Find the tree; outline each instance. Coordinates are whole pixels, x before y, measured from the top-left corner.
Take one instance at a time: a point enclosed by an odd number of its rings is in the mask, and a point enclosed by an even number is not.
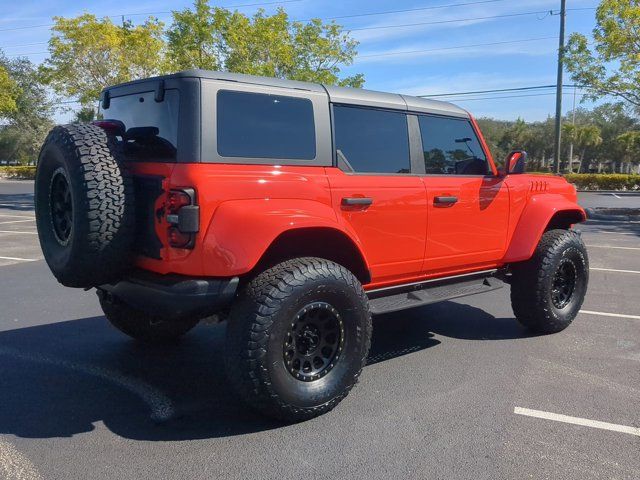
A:
[[[189,9],[173,13],[173,22],[168,31],[168,63],[175,69],[201,68],[220,69],[234,72],[357,87],[363,86],[364,78],[361,74],[340,78],[341,67],[352,64],[359,43],[343,32],[342,27],[333,22],[326,24],[317,18],[307,22],[291,21],[282,7],[274,15],[267,15],[262,9],[251,17],[238,12],[216,7],[212,10],[207,0],[196,0],[193,10]]]
[[[40,81],[37,69],[29,60],[24,57],[10,60],[0,54],[0,69],[5,69],[16,84],[17,92],[15,99],[15,109],[3,115],[5,124],[0,131],[0,158],[25,162],[35,161],[43,141],[52,126],[53,104],[45,86]]]
[[[597,98],[607,95],[616,95],[640,110],[640,5],[637,1],[621,0],[603,0],[596,12],[596,26],[593,30],[593,47],[589,47],[589,41],[585,35],[575,33],[571,35],[565,55],[567,68],[571,72],[573,80],[588,87],[592,98]]]
[[[0,118],[10,113],[15,111],[17,107],[16,102],[16,98],[20,92],[20,89],[15,81],[4,66],[0,65]]]
[[[108,18],[99,19],[93,14],[84,14],[74,18],[54,17],[54,24],[48,48],[50,55],[41,69],[42,76],[58,93],[70,97],[78,96],[81,103],[85,106],[89,105],[97,99],[101,90],[107,86],[123,82],[164,73],[164,64],[162,55],[164,46],[163,31],[163,24],[156,19],[150,17],[141,25],[133,26],[128,20],[121,25],[116,25]]]
[[[619,162],[620,168],[619,172],[623,174],[623,166],[626,162],[627,166],[634,160],[637,162],[640,157],[640,131],[630,131],[619,135],[617,139],[621,150],[621,159]]]
[[[85,106],[87,107],[82,107],[77,111],[76,111],[74,116],[73,123],[88,123],[96,119],[96,109],[92,106]]]
[[[582,166],[586,151],[588,148],[600,145],[603,141],[600,129],[594,125],[577,125],[566,123],[563,126],[563,137],[569,142],[573,143],[579,152],[579,160],[578,173],[581,172]],[[573,169],[573,159],[569,158],[568,170],[572,173]]]
[[[168,55],[167,62],[173,70],[178,70],[194,68],[202,69],[217,70],[221,68],[222,50],[223,41],[220,28],[221,12],[217,10],[215,15],[207,0],[195,0],[193,10],[187,8],[181,11],[172,11],[173,21],[167,32],[168,46]]]

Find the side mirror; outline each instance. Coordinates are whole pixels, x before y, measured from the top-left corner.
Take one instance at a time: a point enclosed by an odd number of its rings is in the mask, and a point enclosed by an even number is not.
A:
[[[520,174],[525,173],[525,169],[527,157],[527,152],[520,150],[518,151],[514,151],[509,154],[505,163],[505,170],[507,175],[512,174]]]

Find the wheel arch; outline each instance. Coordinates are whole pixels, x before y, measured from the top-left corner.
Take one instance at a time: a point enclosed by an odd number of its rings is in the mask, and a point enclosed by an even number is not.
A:
[[[503,262],[510,263],[528,260],[533,254],[544,232],[553,229],[569,229],[572,225],[585,221],[586,217],[585,211],[576,203],[559,194],[545,194],[531,197],[522,214],[516,226],[508,246]]]
[[[315,256],[336,262],[351,270],[363,285],[370,282],[369,267],[357,235],[347,224],[339,223],[331,204],[305,199],[294,200],[286,199],[248,199],[224,202],[217,208],[210,221],[202,247],[207,262],[203,265],[206,275],[250,277],[260,270],[287,259],[303,256]]]
[[[325,226],[295,228],[284,231],[274,239],[262,255],[249,275],[258,273],[280,262],[299,257],[316,257],[325,259],[339,264],[351,271],[362,284],[368,284],[371,280],[371,275],[367,263],[361,250],[347,234],[339,229]]]

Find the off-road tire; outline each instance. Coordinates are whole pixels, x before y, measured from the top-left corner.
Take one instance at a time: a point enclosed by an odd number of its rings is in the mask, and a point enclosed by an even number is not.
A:
[[[153,344],[162,344],[175,342],[198,324],[199,318],[164,318],[160,316],[147,314],[98,289],[97,294],[103,311],[108,321],[119,330],[125,334],[141,342]]]
[[[254,278],[244,287],[232,307],[227,327],[227,352],[225,356],[228,378],[239,396],[251,407],[268,416],[287,422],[303,421],[328,412],[344,399],[355,384],[364,366],[370,346],[372,326],[367,297],[360,283],[352,273],[342,266],[325,259],[306,257],[286,261],[266,270]],[[287,333],[297,313],[315,302],[324,302],[333,306],[340,316],[344,331],[344,347],[333,368],[320,378],[312,381],[303,381],[294,377],[285,364],[283,347]]]
[[[129,264],[131,248],[134,237],[134,200],[132,180],[119,158],[116,143],[99,127],[88,124],[59,126],[53,128],[46,139],[39,156],[35,185],[35,214],[40,242],[46,262],[59,282],[66,286],[86,288],[112,282],[119,279]],[[54,222],[57,218],[52,195],[55,195],[54,182],[67,182],[70,193],[70,216],[69,229],[65,230],[62,238]]]
[[[544,232],[531,260],[512,265],[511,298],[512,307],[517,320],[535,334],[546,334],[559,332],[569,326],[581,308],[587,288],[589,275],[589,266],[586,248],[579,234],[574,231],[557,229]],[[566,265],[575,270],[575,284],[566,304],[560,308],[554,303],[553,296],[554,281],[561,265]]]

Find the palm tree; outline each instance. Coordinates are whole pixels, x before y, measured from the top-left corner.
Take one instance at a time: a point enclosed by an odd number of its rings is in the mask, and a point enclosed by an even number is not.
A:
[[[565,124],[563,127],[565,138],[573,143],[579,152],[579,157],[578,174],[582,170],[582,166],[585,154],[588,148],[600,145],[603,141],[600,128],[594,125],[582,125]],[[573,174],[573,159],[569,159],[569,171]]]

